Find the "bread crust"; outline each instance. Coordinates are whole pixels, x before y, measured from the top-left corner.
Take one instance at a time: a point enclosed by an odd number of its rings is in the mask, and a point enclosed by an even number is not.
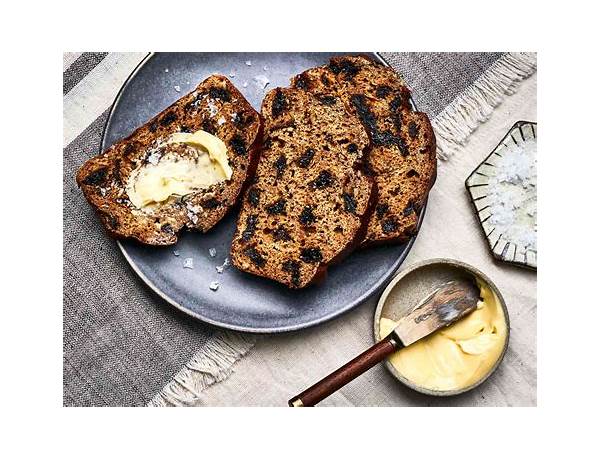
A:
[[[261,138],[261,121],[260,116],[231,82],[223,76],[213,75],[198,85],[195,90],[184,96],[101,154],[85,162],[77,173],[76,180],[85,197],[95,210],[110,237],[122,239],[134,239],[145,244],[158,246],[175,244],[182,229],[206,232],[216,225],[235,204],[256,167]],[[233,172],[231,179],[185,196],[180,199],[171,199],[154,209],[142,210],[132,205],[126,190],[127,181],[132,173],[155,158],[170,153],[183,157],[190,154],[189,149],[181,145],[165,145],[165,140],[172,134],[178,132],[193,132],[201,129],[215,135],[225,142],[229,162]]]

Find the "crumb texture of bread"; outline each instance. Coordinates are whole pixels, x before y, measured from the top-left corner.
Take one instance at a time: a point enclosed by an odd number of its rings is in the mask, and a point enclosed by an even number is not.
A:
[[[335,90],[323,89],[318,95],[294,87],[273,89],[265,97],[261,110],[264,121],[264,140],[254,180],[245,193],[232,245],[231,256],[233,264],[241,270],[274,280],[293,288],[301,288],[324,276],[327,266],[336,261],[363,239],[372,206],[373,180],[360,169],[369,140],[367,133],[357,116],[350,112]]]
[[[180,99],[124,139],[116,143],[101,154],[89,160],[79,169],[76,179],[88,202],[93,206],[110,235],[116,238],[132,238],[148,245],[170,245],[176,243],[178,232],[184,228],[205,232],[218,223],[235,203],[256,166],[261,135],[261,117],[227,78],[214,74],[198,85],[195,90]],[[154,206],[139,208],[132,203],[127,190],[129,178],[146,165],[159,163],[162,158],[191,159],[198,154],[197,150],[183,144],[170,144],[165,141],[175,133],[191,133],[202,130],[219,138],[226,145],[228,162],[232,170],[232,178],[182,196],[174,196]]]
[[[333,57],[328,65],[308,70],[292,79],[292,86],[317,95],[327,91],[335,91],[352,113],[358,117],[368,134],[370,141],[366,163],[366,170],[376,183],[377,193],[377,202],[370,218],[363,246],[390,242],[404,242],[416,233],[419,213],[425,203],[429,191],[435,181],[437,164],[435,138],[431,124],[426,114],[413,111],[410,101],[410,91],[400,76],[392,69],[363,56]]]

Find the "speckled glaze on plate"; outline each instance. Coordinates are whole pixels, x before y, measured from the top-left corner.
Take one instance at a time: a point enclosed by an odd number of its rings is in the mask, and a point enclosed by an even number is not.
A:
[[[490,287],[496,294],[503,310],[507,328],[507,336],[502,352],[494,365],[480,380],[469,386],[455,390],[434,390],[417,385],[403,376],[387,359],[384,366],[395,378],[405,385],[421,393],[434,396],[454,396],[471,390],[480,385],[492,375],[502,361],[507,350],[510,337],[510,321],[507,307],[504,299],[496,285],[481,271],[463,262],[451,259],[430,259],[418,263],[404,269],[393,278],[382,294],[375,311],[373,329],[375,342],[381,341],[380,326],[381,317],[389,318],[396,321],[404,316],[424,298],[444,283],[462,277],[466,274],[477,277]]]
[[[296,330],[316,325],[348,311],[379,291],[392,276],[407,255],[415,238],[403,245],[387,246],[354,252],[340,264],[329,268],[329,275],[323,284],[293,291],[275,282],[244,273],[229,265],[220,275],[216,269],[229,254],[237,212],[234,208],[222,221],[206,234],[182,232],[176,246],[158,248],[144,246],[132,241],[119,241],[119,246],[128,262],[147,285],[170,304],[190,315],[208,323],[230,329],[250,332],[271,333]],[[121,89],[111,110],[104,133],[101,148],[105,149],[185,94],[210,75],[217,73],[227,76],[258,111],[264,95],[270,88],[288,85],[290,77],[308,68],[324,64],[334,55],[359,53],[152,53],[138,66]],[[183,268],[185,258],[193,258],[194,269]],[[266,89],[262,89],[263,79],[254,80],[259,76],[266,76],[270,82]],[[208,289],[212,281],[220,282],[219,290]],[[216,248],[216,257],[209,255],[209,248]],[[419,222],[420,227],[425,211],[424,207]]]

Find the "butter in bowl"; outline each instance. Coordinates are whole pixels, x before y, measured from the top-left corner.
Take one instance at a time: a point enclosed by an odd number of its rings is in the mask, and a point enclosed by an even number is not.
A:
[[[398,379],[413,389],[431,395],[442,396],[459,394],[481,384],[497,367],[505,353],[508,342],[509,321],[505,304],[498,290],[487,277],[476,269],[458,261],[443,259],[434,259],[409,268],[395,277],[382,294],[375,315],[375,344],[287,402],[292,407],[309,407],[315,405],[384,359],[387,367]]]
[[[388,335],[421,299],[441,284],[466,275],[474,278],[480,291],[480,298],[476,310],[452,324],[390,355],[385,362],[387,369],[402,383],[419,392],[437,396],[449,396],[459,394],[472,389],[484,382],[499,365],[507,348],[509,336],[509,318],[505,303],[497,288],[488,277],[475,268],[456,260],[444,259],[435,259],[422,262],[403,271],[396,276],[382,294],[375,313],[374,332],[376,342]]]

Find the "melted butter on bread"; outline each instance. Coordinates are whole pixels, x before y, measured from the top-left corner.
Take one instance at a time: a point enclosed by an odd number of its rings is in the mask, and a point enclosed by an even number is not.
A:
[[[200,130],[193,133],[176,133],[170,136],[164,145],[182,143],[194,149],[195,156],[181,156],[173,152],[167,152],[155,161],[142,166],[130,176],[127,186],[127,193],[133,205],[140,209],[145,207],[163,203],[173,196],[181,196],[199,191],[221,182],[231,179],[233,172],[229,164],[226,147],[222,140],[207,132]]]

